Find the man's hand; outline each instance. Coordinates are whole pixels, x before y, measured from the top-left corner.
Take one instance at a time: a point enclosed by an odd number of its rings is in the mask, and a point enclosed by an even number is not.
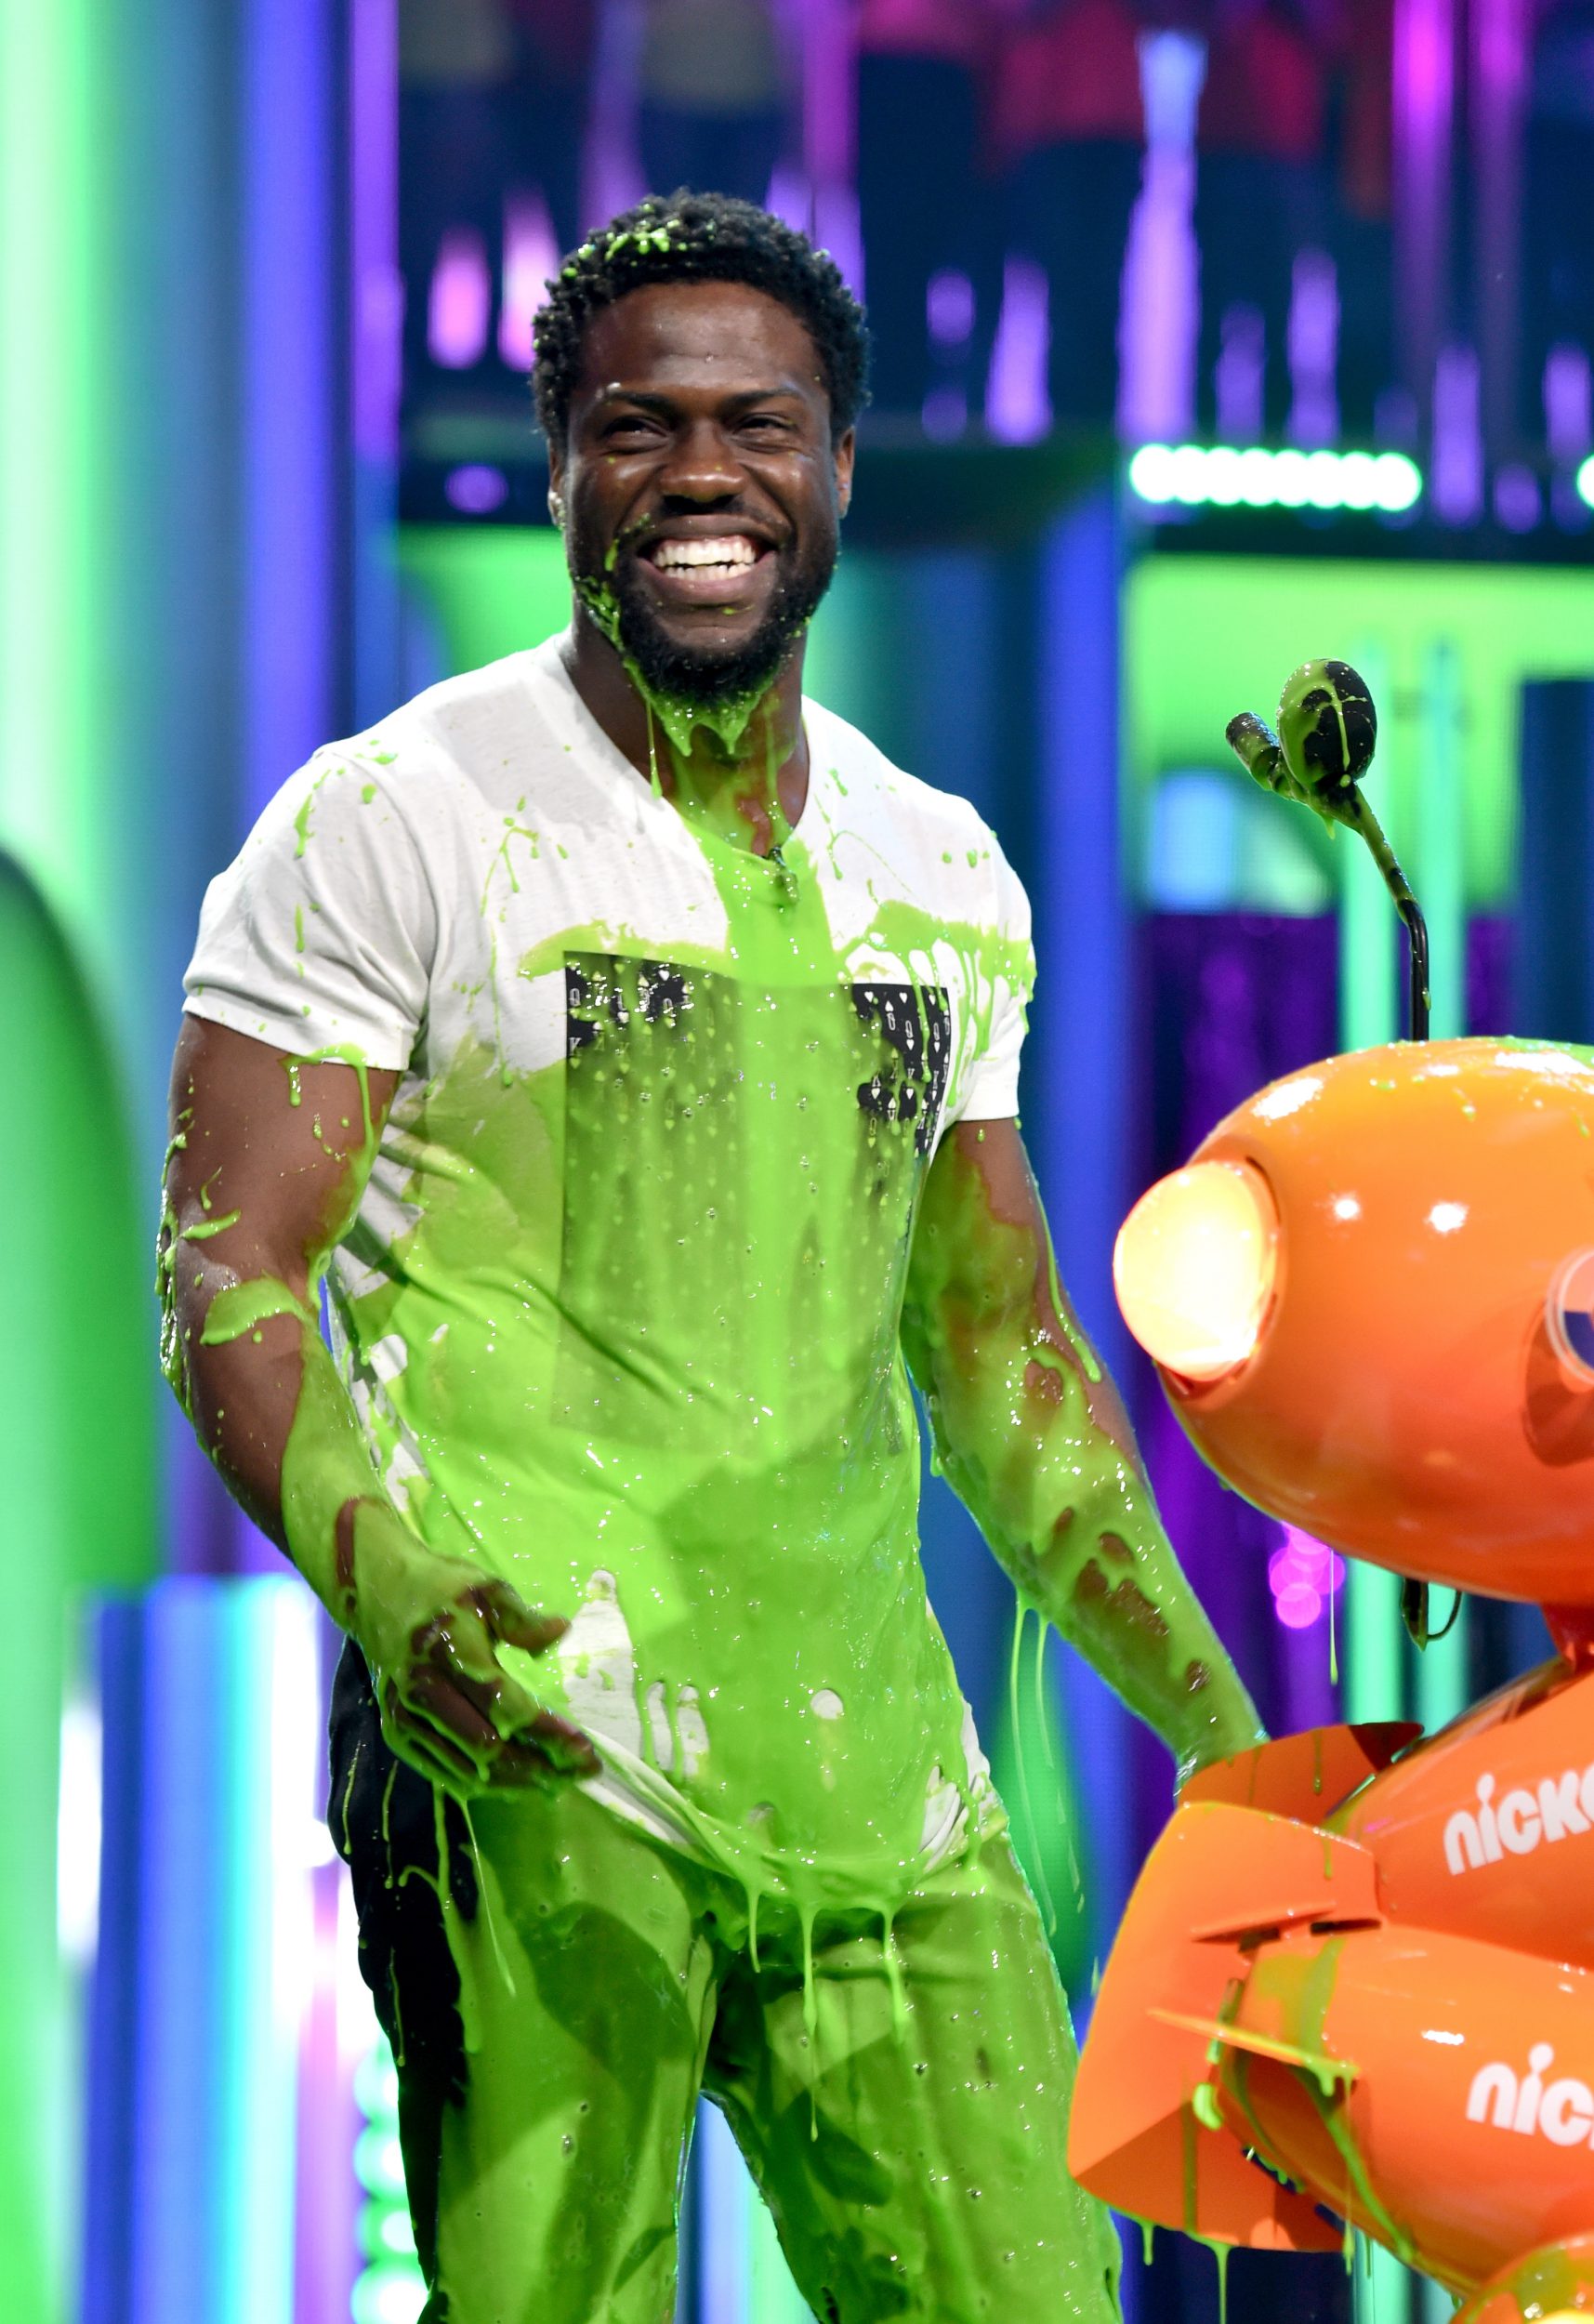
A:
[[[340,1548],[362,1516],[378,1521],[369,1531],[362,1524],[352,1559],[354,1605],[349,1626],[369,1664],[389,1747],[428,1778],[462,1797],[492,1789],[540,1786],[599,1772],[599,1757],[586,1735],[537,1700],[505,1672],[494,1649],[505,1644],[539,1657],[564,1633],[567,1622],[529,1610],[508,1584],[460,1560],[436,1555],[395,1527],[384,1510],[347,1509],[339,1519]]]

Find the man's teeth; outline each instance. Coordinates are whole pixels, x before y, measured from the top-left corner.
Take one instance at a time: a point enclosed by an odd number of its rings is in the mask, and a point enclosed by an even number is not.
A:
[[[758,552],[752,541],[742,535],[662,539],[652,549],[652,560],[660,569],[685,567],[744,568],[756,562]]]

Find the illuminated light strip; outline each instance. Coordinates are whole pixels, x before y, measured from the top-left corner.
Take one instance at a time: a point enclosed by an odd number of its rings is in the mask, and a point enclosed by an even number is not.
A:
[[[1400,514],[1415,505],[1424,490],[1421,470],[1406,455],[1398,452],[1333,451],[1152,443],[1138,448],[1127,464],[1130,489],[1149,507],[1169,506],[1339,510]]]
[[[1577,492],[1586,504],[1594,508],[1594,454],[1583,461],[1576,473],[1575,481]]]

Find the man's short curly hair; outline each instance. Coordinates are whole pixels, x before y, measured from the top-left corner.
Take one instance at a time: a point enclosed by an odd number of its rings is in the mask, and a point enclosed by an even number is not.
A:
[[[784,304],[806,327],[818,352],[828,395],[833,437],[850,427],[867,398],[868,339],[863,312],[830,256],[773,215],[742,199],[682,190],[666,198],[651,195],[586,240],[562,265],[534,321],[534,363],[532,379],[539,420],[550,445],[562,449],[586,327],[592,315],[645,284],[718,280],[746,284]]]

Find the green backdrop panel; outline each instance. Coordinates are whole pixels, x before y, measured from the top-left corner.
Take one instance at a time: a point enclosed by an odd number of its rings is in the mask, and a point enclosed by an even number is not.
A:
[[[1369,793],[1399,852],[1412,852],[1418,829],[1426,674],[1438,646],[1454,649],[1459,690],[1457,755],[1465,795],[1465,885],[1473,909],[1497,908],[1509,900],[1515,837],[1520,686],[1528,678],[1594,675],[1594,570],[1153,554],[1134,566],[1126,587],[1126,765],[1135,798],[1171,767],[1225,763],[1224,726],[1242,708],[1272,720],[1284,678],[1307,657],[1377,654],[1389,677],[1378,708],[1387,739]]]

